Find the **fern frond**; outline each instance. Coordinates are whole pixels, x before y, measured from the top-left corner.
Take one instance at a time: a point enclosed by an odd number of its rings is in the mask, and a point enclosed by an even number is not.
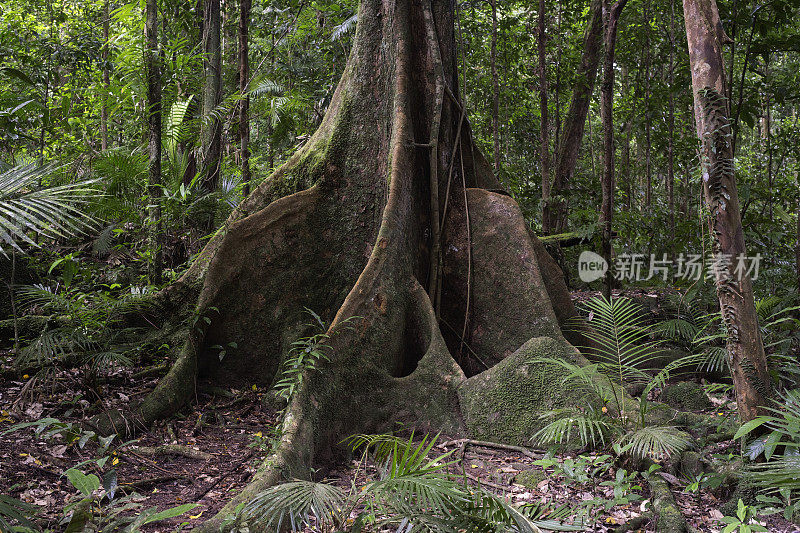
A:
[[[648,371],[653,369],[653,363],[657,356],[658,341],[651,340],[652,326],[642,323],[642,308],[630,299],[624,298],[608,300],[601,296],[591,299],[583,304],[583,309],[587,316],[587,321],[592,328],[584,328],[579,324],[575,324],[576,329],[594,342],[595,346],[589,347],[578,347],[588,349],[598,362],[600,371],[619,381],[626,382],[645,382],[649,380]]]
[[[334,28],[331,34],[331,40],[338,40],[355,29],[357,21],[357,14],[354,14],[339,25]]]

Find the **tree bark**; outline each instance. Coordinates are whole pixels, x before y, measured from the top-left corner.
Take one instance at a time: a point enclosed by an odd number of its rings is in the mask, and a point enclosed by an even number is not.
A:
[[[563,124],[563,130],[557,153],[550,199],[545,205],[545,216],[549,218],[548,226],[553,233],[562,233],[566,228],[568,209],[568,189],[573,176],[584,131],[591,96],[594,88],[603,33],[602,0],[592,0],[587,26],[585,32],[582,58],[575,79],[575,84],[569,108]]]
[[[250,123],[249,110],[250,98],[248,94],[249,88],[249,23],[252,0],[241,0],[240,5],[239,32],[239,86],[241,97],[239,112],[239,123],[240,157],[244,196],[250,195],[250,183],[251,177],[249,140],[250,142]]]
[[[675,35],[675,0],[670,0],[670,20],[668,34],[670,45],[668,73],[668,111],[667,120],[668,132],[667,165],[666,189],[668,204],[668,222],[670,230],[670,235],[675,235],[674,196],[675,169],[674,150],[675,110],[675,99],[674,95],[675,91],[674,83],[675,51],[676,46]],[[674,246],[670,240],[670,251],[674,253]]]
[[[772,119],[771,108],[772,104],[769,86],[770,79],[770,56],[768,52],[764,55],[764,65],[765,99],[764,134],[767,156],[767,216],[770,221],[773,217],[773,156],[771,131],[772,127]]]
[[[796,242],[795,249],[796,269],[797,289],[800,293],[800,207],[798,207],[796,211],[797,224],[796,229]],[[797,185],[800,187],[800,167],[796,171],[795,176]],[[799,164],[796,160],[795,164],[798,165]]]
[[[153,256],[148,265],[148,274],[149,282],[154,285],[160,283],[162,271],[162,255],[163,251],[162,240],[161,215],[161,139],[162,123],[161,80],[160,63],[158,47],[158,15],[157,0],[146,0],[145,27],[145,64],[147,84],[148,142],[148,193],[149,197],[148,214],[148,229],[150,244]]]
[[[546,60],[546,23],[545,0],[539,0],[538,9],[538,45],[539,79],[540,115],[540,147],[539,151],[542,191],[542,233],[546,235],[550,233],[549,220],[544,210],[544,206],[550,201],[550,160],[549,137],[549,117]]]
[[[101,108],[100,126],[101,134],[101,149],[104,153],[108,148],[108,93],[110,85],[110,76],[108,63],[109,59],[109,35],[110,13],[109,0],[104,3],[103,18],[103,47],[102,51],[103,71],[103,86],[104,88],[103,101]]]
[[[202,107],[201,145],[202,155],[201,160],[203,176],[201,182],[203,189],[209,192],[215,190],[219,181],[221,159],[222,123],[216,112],[222,99],[221,54],[221,23],[220,0],[205,0],[202,40],[204,56],[204,80]]]
[[[602,245],[603,255],[608,265],[612,265],[612,231],[615,183],[614,160],[613,107],[613,98],[615,71],[614,62],[618,20],[628,0],[617,0],[608,10],[605,34],[605,51],[603,65],[603,80],[601,90],[601,118],[603,126],[603,176],[601,181],[602,193],[602,202],[600,220],[602,227]],[[604,285],[604,296],[610,300],[614,279],[612,268],[606,270]]]
[[[560,365],[536,362],[540,356],[559,357],[581,364],[587,362],[563,337],[559,326],[576,315],[559,270],[536,237],[531,235],[518,205],[509,196],[490,191],[499,188],[491,167],[475,145],[457,86],[453,2],[361,0],[354,43],[344,73],[321,124],[310,140],[245,199],[215,234],[183,277],[160,297],[163,301],[196,303],[183,313],[193,325],[174,366],[151,394],[126,417],[111,413],[96,425],[124,432],[123,423],[144,424],[169,415],[192,398],[197,377],[239,386],[255,383],[266,387],[280,378],[292,342],[310,334],[304,308],[311,308],[327,321],[327,358],[305,373],[287,408],[277,449],[248,486],[199,531],[211,531],[240,503],[287,477],[308,477],[311,468],[349,434],[390,430],[398,421],[406,427],[518,444],[525,443],[540,424],[538,411],[586,401],[583,392],[564,387]],[[439,262],[442,274],[434,293],[422,288]],[[437,227],[442,241],[440,259],[430,253]],[[238,344],[220,359],[219,347],[233,342]]]
[[[492,123],[494,168],[495,174],[499,173],[500,167],[500,145],[499,122],[499,78],[497,68],[497,5],[496,0],[491,0],[492,23],[490,61],[492,80]]]
[[[715,280],[722,318],[727,330],[727,344],[728,360],[736,391],[738,412],[743,421],[750,420],[763,413],[766,402],[772,393],[771,382],[755,309],[751,281],[747,272],[735,272],[736,263],[746,252],[734,171],[729,102],[725,99],[726,89],[722,49],[728,38],[725,34],[719,16],[715,0],[683,0],[694,96],[694,106],[697,134],[702,143],[702,167],[705,198],[710,212],[714,254],[723,258],[715,272]]]
[[[645,183],[645,207],[650,208],[652,201],[652,149],[651,134],[652,120],[650,107],[651,79],[651,60],[650,19],[650,0],[644,0],[643,14],[644,18],[644,112],[645,123],[644,125],[645,141],[645,171],[644,175]]]

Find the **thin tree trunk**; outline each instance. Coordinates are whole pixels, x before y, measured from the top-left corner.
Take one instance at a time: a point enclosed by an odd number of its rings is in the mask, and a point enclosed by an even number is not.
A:
[[[691,185],[690,180],[691,176],[689,163],[686,155],[684,155],[683,162],[683,187],[682,210],[682,214],[687,215],[690,213]],[[688,124],[689,129],[691,128],[692,114],[692,108],[690,106],[685,109],[684,116],[684,121],[682,122],[681,135],[682,139],[686,133]]]
[[[161,188],[161,128],[162,124],[161,95],[161,81],[158,40],[157,0],[146,0],[145,38],[145,64],[147,84],[148,142],[148,192],[149,196],[148,217],[148,230],[153,257],[149,265],[148,275],[150,284],[156,284],[160,283],[162,267],[161,210],[160,206]]]
[[[796,214],[797,214],[797,222],[796,245],[795,247],[796,261],[797,289],[800,293],[800,206],[798,206]],[[800,162],[796,161],[795,163],[797,168],[796,173],[796,182],[799,188],[800,186]]]
[[[675,165],[674,156],[675,103],[674,71],[675,65],[675,0],[670,0],[670,15],[669,34],[670,46],[668,74],[668,115],[667,119],[668,131],[667,168],[666,189],[668,204],[668,211],[670,235],[675,235],[674,196]],[[670,252],[674,251],[674,243],[670,239]]]
[[[587,113],[588,137],[585,142],[588,144],[590,154],[591,175],[593,180],[597,177],[596,165],[596,159],[594,137],[593,132],[592,117]]]
[[[493,145],[494,168],[496,175],[500,171],[500,146],[499,123],[499,78],[497,70],[497,9],[496,0],[491,0],[492,19],[491,48],[490,57],[492,81],[492,123]]]
[[[800,207],[799,205],[796,211],[797,219],[796,228],[797,226],[795,251],[796,265],[797,287],[798,292],[800,292]],[[795,163],[797,167],[796,174],[796,183],[800,188],[800,164],[796,161]]]
[[[273,144],[273,133],[272,116],[271,113],[267,118],[267,159],[269,172],[273,171],[275,167],[275,150]],[[270,52],[270,72],[274,72],[275,68],[275,58],[276,38],[273,31],[271,35],[272,41]]]
[[[103,71],[103,82],[104,92],[102,101],[100,121],[101,139],[101,149],[104,153],[108,148],[108,93],[110,85],[110,75],[108,63],[109,55],[109,27],[110,11],[109,0],[104,3],[103,26],[103,47],[102,51]]]
[[[210,192],[216,188],[219,181],[221,150],[221,134],[222,124],[215,112],[221,101],[222,80],[221,75],[221,27],[220,0],[205,0],[204,7],[203,40],[205,81],[203,91],[201,144],[202,142],[202,171],[204,175],[202,182],[203,189]]]
[[[765,111],[764,132],[767,157],[767,212],[769,220],[773,218],[773,156],[771,132],[771,96],[769,91],[770,73],[770,57],[768,52],[765,56]]]
[[[562,27],[562,7],[559,0],[558,4],[558,17],[556,34],[559,36],[557,40],[558,44],[557,51],[555,88],[554,92],[555,96],[555,129],[553,153],[554,156],[559,153],[560,149],[562,123],[560,91],[561,89],[561,65],[563,53],[561,33]],[[543,204],[543,212],[547,205]],[[550,188],[552,195],[552,182]],[[550,218],[546,216],[543,218]]]
[[[652,119],[650,110],[651,74],[650,70],[651,66],[650,13],[650,4],[649,0],[645,0],[643,12],[644,16],[644,52],[645,56],[644,65],[644,104],[645,126],[645,207],[650,208],[652,201],[652,148],[651,135]]]
[[[583,137],[590,100],[594,88],[599,59],[603,30],[602,0],[592,0],[590,8],[589,19],[584,36],[583,55],[575,79],[575,85],[570,106],[565,119],[562,136],[558,148],[550,200],[545,206],[546,216],[550,217],[549,226],[553,233],[562,233],[566,228],[568,209],[566,194],[574,172]]]
[[[628,0],[618,0],[609,8],[605,36],[605,50],[603,66],[603,79],[601,89],[601,118],[603,126],[603,176],[601,181],[602,193],[602,203],[600,217],[602,225],[602,249],[604,258],[608,265],[612,265],[612,232],[615,182],[614,169],[613,105],[614,77],[614,62],[618,20]],[[614,278],[611,268],[606,271],[604,283],[604,296],[610,300]]]
[[[242,99],[240,103],[239,114],[239,128],[241,168],[243,187],[245,197],[249,195],[251,178],[249,140],[250,142],[250,128],[249,109],[250,99],[247,93],[249,81],[249,23],[252,0],[241,0],[240,7],[239,32],[239,87]]]
[[[540,115],[540,148],[539,152],[541,169],[542,197],[542,232],[545,236],[550,233],[549,221],[545,215],[544,208],[550,197],[550,163],[549,140],[549,118],[546,61],[546,23],[545,0],[539,0],[538,11],[538,43],[539,77]]]
[[[704,190],[711,219],[714,252],[716,256],[714,273],[722,318],[727,330],[727,345],[728,359],[737,395],[737,408],[743,421],[751,420],[762,413],[767,400],[771,395],[771,383],[753,299],[753,291],[749,274],[736,268],[738,263],[746,254],[734,169],[729,103],[726,98],[726,83],[723,60],[723,45],[729,40],[722,27],[715,0],[683,0],[693,86],[697,135],[702,141],[702,158]]]

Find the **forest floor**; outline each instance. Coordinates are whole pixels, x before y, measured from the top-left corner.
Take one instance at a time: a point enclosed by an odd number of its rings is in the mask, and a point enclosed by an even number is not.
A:
[[[253,387],[247,390],[233,390],[199,393],[195,403],[171,421],[157,425],[135,441],[124,443],[115,440],[109,448],[109,459],[118,476],[117,497],[136,492],[133,501],[145,509],[155,507],[162,509],[192,502],[199,505],[184,515],[146,526],[143,531],[163,532],[187,529],[213,515],[250,480],[270,451],[279,415],[268,403],[269,393]],[[78,492],[62,473],[80,463],[88,474],[98,456],[97,444],[68,444],[63,437],[49,438],[28,428],[5,432],[11,425],[50,417],[77,424],[102,408],[124,407],[153,389],[159,375],[135,377],[137,369],[119,369],[103,387],[103,400],[92,401],[83,384],[83,376],[76,370],[64,371],[46,383],[34,378],[0,378],[0,492],[42,507],[42,515],[55,531],[64,530],[64,505],[78,499]],[[436,453],[453,450],[458,474],[469,484],[481,486],[518,504],[534,504],[550,514],[564,504],[570,517],[589,516],[585,531],[614,531],[619,525],[653,512],[648,486],[640,474],[621,473],[609,457],[593,453],[547,456],[542,452],[524,454],[514,450],[439,437]],[[688,480],[656,472],[668,481],[678,506],[696,532],[722,531],[720,508],[729,494],[706,490],[687,492]],[[352,460],[325,465],[317,474],[344,488],[359,487],[378,473],[374,465]],[[767,527],[774,532],[796,532],[799,528],[778,518],[770,518]],[[726,440],[703,452],[717,454],[738,453],[738,444]],[[714,416],[733,416],[733,408],[715,405]],[[654,531],[656,520],[648,520],[637,530]],[[0,376],[11,376],[10,367],[1,366]],[[171,450],[152,450],[162,445],[179,445]],[[0,362],[11,358],[0,353]]]

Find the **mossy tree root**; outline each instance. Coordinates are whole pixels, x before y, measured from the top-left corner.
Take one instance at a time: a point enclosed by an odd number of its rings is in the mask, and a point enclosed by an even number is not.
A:
[[[648,479],[656,524],[655,529],[656,533],[686,533],[688,529],[687,521],[677,506],[673,495],[666,481],[655,472]]]

